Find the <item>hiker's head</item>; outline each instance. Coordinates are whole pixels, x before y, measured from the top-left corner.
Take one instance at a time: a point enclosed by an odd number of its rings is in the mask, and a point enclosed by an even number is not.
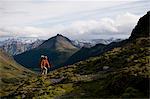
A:
[[[43,55],[41,55],[41,59],[44,59],[45,56]]]
[[[44,58],[44,55],[41,55],[41,58]]]

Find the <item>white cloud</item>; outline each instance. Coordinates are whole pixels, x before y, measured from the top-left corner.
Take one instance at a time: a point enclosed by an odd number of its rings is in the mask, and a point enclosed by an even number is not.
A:
[[[32,27],[2,27],[4,28],[0,28],[0,36],[6,36],[21,37],[41,37],[46,36],[44,37],[48,36],[50,37],[53,36],[55,35],[51,33],[47,30],[49,29],[40,28]]]
[[[68,27],[61,30],[62,33],[66,33],[63,35],[66,35],[72,37],[82,37],[83,35],[83,39],[86,35],[96,35],[94,36],[103,35],[130,35],[131,32],[135,25],[137,24],[138,20],[141,16],[132,14],[127,12],[128,13],[125,13],[121,15],[119,15],[114,18],[102,18],[98,20],[92,20],[80,21],[74,22],[69,26]]]
[[[140,16],[132,14],[127,12],[128,13],[121,14],[123,15],[118,15],[114,18],[102,18],[98,20],[93,20],[95,19],[90,20],[78,21],[72,22],[71,24],[67,25],[57,25],[53,27],[44,28],[34,27],[6,27],[0,28],[0,34],[1,36],[4,35],[26,37],[45,37],[47,38],[55,35],[58,33],[60,33],[66,36],[73,38],[79,38],[83,37],[87,35],[108,35],[123,34],[130,35],[131,32],[140,17]]]
[[[47,38],[56,35],[57,33],[61,33],[69,37],[74,38],[79,38],[83,37],[84,38],[88,38],[85,36],[89,35],[88,39],[89,38],[93,38],[89,36],[93,36],[106,35],[123,34],[128,35],[132,32],[131,31],[137,22],[139,18],[139,16],[142,16],[150,7],[149,8],[150,1],[146,0],[128,0],[123,0],[125,1],[119,0],[79,0],[81,1],[75,0],[40,0],[20,0],[22,1],[14,0],[0,0],[0,36],[8,36],[31,37],[43,37]]]

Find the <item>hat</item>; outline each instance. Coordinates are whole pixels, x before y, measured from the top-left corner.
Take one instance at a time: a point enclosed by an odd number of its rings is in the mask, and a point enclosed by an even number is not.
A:
[[[42,55],[41,54],[41,58],[44,58],[46,56]]]

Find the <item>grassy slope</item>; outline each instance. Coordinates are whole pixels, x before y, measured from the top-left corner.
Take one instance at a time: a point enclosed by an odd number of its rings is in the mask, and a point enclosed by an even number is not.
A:
[[[13,59],[12,57],[11,57],[1,50],[0,51],[0,79],[1,77],[0,82],[0,96],[6,95],[10,92],[14,90],[15,87],[17,87],[17,86],[11,87],[14,85],[20,83],[18,82],[22,80],[26,77],[30,76],[30,75],[34,73],[16,63]]]
[[[138,39],[133,41],[125,45],[124,47],[116,48],[98,57],[94,57],[89,59],[85,61],[82,61],[73,65],[71,65],[67,67],[63,67],[52,72],[48,75],[45,77],[39,77],[29,81],[25,82],[24,85],[19,87],[11,96],[24,97],[30,98],[33,97],[47,98],[51,97],[68,98],[89,98],[108,97],[112,98],[125,97],[139,97],[137,98],[142,97],[148,98],[150,73],[149,60],[149,52],[148,48],[150,43],[148,38],[140,38]],[[63,81],[60,82],[56,84],[52,83],[50,79],[57,78],[61,78],[62,76],[64,77]],[[103,70],[103,66],[108,66],[111,68],[105,71]]]

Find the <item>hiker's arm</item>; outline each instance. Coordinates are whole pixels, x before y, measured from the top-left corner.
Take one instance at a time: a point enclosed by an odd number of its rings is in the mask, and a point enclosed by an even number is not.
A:
[[[47,64],[49,68],[51,67],[48,61],[47,60]]]

